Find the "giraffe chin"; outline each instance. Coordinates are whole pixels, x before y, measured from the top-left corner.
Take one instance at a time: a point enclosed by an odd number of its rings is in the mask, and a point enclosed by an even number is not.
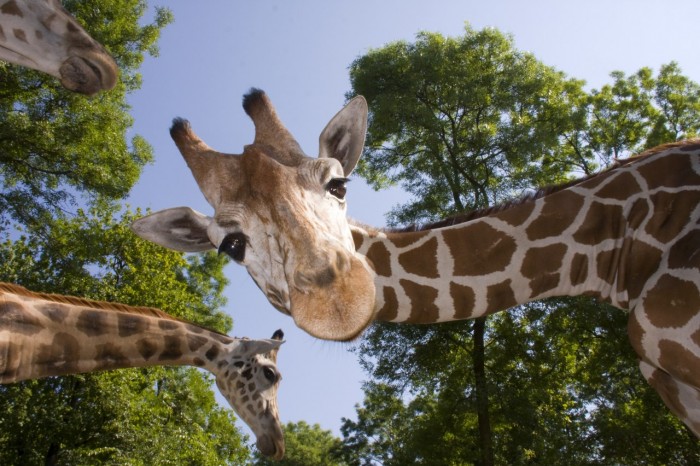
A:
[[[350,270],[325,286],[320,286],[304,292],[297,290],[292,290],[290,294],[291,308],[291,314],[297,326],[316,338],[335,341],[350,341],[359,337],[372,321],[375,315],[374,309],[375,301],[375,289],[373,277],[359,260],[353,257],[351,261]]]
[[[69,90],[79,92],[88,95],[93,95],[102,90],[109,90],[115,86],[117,77],[117,67],[111,57],[97,53],[85,52],[80,55],[75,55],[68,58],[60,67],[59,72],[62,85]]]
[[[277,461],[281,460],[284,456],[285,450],[285,445],[283,440],[280,442],[275,442],[273,438],[269,435],[260,435],[257,439],[256,444],[257,448],[263,455],[271,458]],[[282,433],[280,431],[279,436],[283,439]]]

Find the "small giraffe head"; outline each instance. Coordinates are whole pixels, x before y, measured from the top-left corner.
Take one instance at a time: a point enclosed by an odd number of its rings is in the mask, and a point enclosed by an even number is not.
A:
[[[270,340],[259,340],[239,339],[227,357],[219,359],[217,371],[215,371],[217,385],[236,413],[253,431],[257,439],[256,444],[261,453],[278,460],[283,457],[285,449],[284,437],[279,419],[277,403],[277,391],[281,376],[276,367],[277,348],[283,343],[283,332],[277,329]]]
[[[62,6],[58,0],[33,1],[29,0],[9,0],[0,5],[0,59],[42,71],[60,79],[63,86],[70,90],[90,95],[113,88],[116,83],[118,75],[117,65],[101,44],[94,40]]]
[[[187,121],[176,119],[171,129],[171,135],[190,168],[202,192],[216,213],[211,218],[185,207],[160,211],[135,222],[132,229],[142,237],[173,249],[192,252],[213,249],[226,253],[245,268],[277,309],[292,316],[298,326],[316,337],[334,340],[349,340],[358,336],[373,320],[375,294],[373,277],[362,256],[357,255],[346,215],[345,184],[362,152],[367,124],[367,104],[363,97],[353,98],[328,124],[321,134],[319,158],[310,158],[304,154],[296,141],[279,120],[271,102],[262,91],[254,90],[244,98],[243,107],[255,124],[255,138],[253,144],[245,146],[242,156],[216,152],[195,135]]]

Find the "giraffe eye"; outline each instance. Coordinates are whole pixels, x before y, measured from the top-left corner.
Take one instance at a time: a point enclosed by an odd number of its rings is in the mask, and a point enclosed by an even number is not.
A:
[[[347,191],[346,184],[349,180],[346,178],[335,178],[330,180],[326,186],[326,191],[335,197],[340,200],[344,200]]]
[[[263,374],[267,380],[273,383],[277,380],[277,375],[275,371],[269,367],[264,367],[263,370]]]
[[[234,260],[238,262],[242,262],[245,256],[245,251],[247,240],[245,234],[238,232],[240,233],[233,233],[226,236],[219,246],[218,251],[219,254],[224,253],[231,257]]]

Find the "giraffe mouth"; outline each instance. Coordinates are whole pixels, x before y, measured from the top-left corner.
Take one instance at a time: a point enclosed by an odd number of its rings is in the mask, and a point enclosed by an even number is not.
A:
[[[117,77],[117,66],[110,56],[105,53],[97,53],[90,51],[80,51],[80,54],[73,55],[63,62],[59,70],[61,84],[68,89],[88,95],[93,95],[102,90],[108,90],[114,87]]]
[[[297,326],[316,338],[335,341],[350,341],[356,339],[370,324],[374,318],[375,292],[374,280],[372,276],[358,259],[353,257],[350,261],[350,266],[348,272],[338,276],[329,284],[302,291],[295,289],[290,290],[291,314]]]
[[[257,448],[262,454],[275,460],[280,460],[283,458],[285,451],[285,445],[281,430],[278,437],[266,434],[258,436],[256,443]]]

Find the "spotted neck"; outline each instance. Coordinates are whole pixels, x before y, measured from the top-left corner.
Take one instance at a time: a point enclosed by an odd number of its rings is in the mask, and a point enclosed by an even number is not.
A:
[[[121,368],[167,365],[189,365],[202,367],[214,373],[220,371],[218,364],[240,344],[239,340],[175,319],[154,309],[124,307],[109,309],[87,300],[61,302],[58,297],[46,295],[37,301],[37,295],[11,285],[3,285],[0,289],[0,344],[4,348],[0,353],[6,356],[0,360],[0,384],[29,379]]]
[[[278,415],[276,396],[280,377],[275,366],[277,349],[281,341],[281,332],[275,332],[272,340],[253,340],[232,338],[174,318],[156,309],[136,307],[63,296],[34,293],[15,285],[0,283],[0,383],[8,383],[22,380],[123,368],[190,365],[204,368],[214,374],[217,386],[237,414],[251,427],[257,438],[257,446],[264,455],[280,459],[284,453],[284,441]]]
[[[700,200],[697,189],[687,192],[678,186],[698,186],[698,159],[675,149],[632,159],[609,171],[543,197],[529,200],[454,226],[415,232],[383,232],[358,226],[352,227],[357,251],[371,262],[375,274],[377,319],[383,321],[415,323],[441,322],[479,317],[537,299],[555,296],[593,295],[621,308],[633,307],[644,286],[661,265],[662,238],[678,238],[684,227],[693,224],[687,220],[699,214],[695,208]]]

